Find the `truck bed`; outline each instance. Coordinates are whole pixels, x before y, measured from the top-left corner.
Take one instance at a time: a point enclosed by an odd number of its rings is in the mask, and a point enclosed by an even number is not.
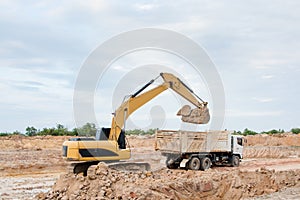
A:
[[[231,152],[231,132],[227,131],[219,131],[197,132],[185,131],[157,130],[156,132],[155,149],[160,151],[163,153],[187,153],[210,152]]]

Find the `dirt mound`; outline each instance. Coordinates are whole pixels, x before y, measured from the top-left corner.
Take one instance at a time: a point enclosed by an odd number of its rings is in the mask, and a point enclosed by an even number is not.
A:
[[[249,146],[244,148],[243,153],[244,158],[283,158],[296,157],[294,158],[300,157],[300,147],[296,146]]]
[[[237,168],[232,168],[222,171],[211,169],[205,172],[201,171],[170,170],[166,169],[154,172],[126,172],[116,171],[109,168],[104,163],[99,163],[94,172],[86,177],[78,176],[71,174],[62,175],[53,187],[51,191],[46,194],[39,194],[36,198],[43,199],[231,199],[237,199],[256,196],[275,192],[282,188],[294,186],[300,186],[299,182],[300,178],[300,170],[281,171],[277,172],[274,170],[268,170],[264,168],[254,171],[242,171]]]
[[[13,135],[9,136],[1,137],[0,144],[0,149],[11,150],[35,150],[48,149],[52,149],[56,150],[57,149],[61,149],[61,146],[63,142],[69,138],[71,137],[69,136],[39,136],[29,137],[21,135]]]
[[[246,136],[247,142],[247,146],[299,146],[300,142],[300,134],[284,133],[280,134],[275,134],[269,135],[265,134],[261,134],[249,136]]]
[[[269,135],[265,134],[261,134],[250,136],[246,136],[247,142],[245,147],[244,148],[243,154],[245,158],[277,158],[300,157],[300,135],[297,135],[289,133],[284,133],[282,134],[275,134]]]

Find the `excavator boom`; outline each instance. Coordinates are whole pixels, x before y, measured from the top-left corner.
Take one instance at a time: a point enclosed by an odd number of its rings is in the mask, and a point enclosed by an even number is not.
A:
[[[153,79],[144,86],[134,94],[130,96],[130,98],[124,101],[115,112],[112,121],[109,137],[110,140],[118,140],[120,134],[126,120],[132,113],[158,95],[164,91],[170,88],[171,89],[180,95],[198,108],[203,110],[203,108],[207,106],[207,102],[205,102],[199,97],[185,84],[177,77],[172,74],[168,73],[162,73],[155,79]],[[141,94],[140,93],[153,83],[158,77],[162,77],[163,83],[148,91]]]

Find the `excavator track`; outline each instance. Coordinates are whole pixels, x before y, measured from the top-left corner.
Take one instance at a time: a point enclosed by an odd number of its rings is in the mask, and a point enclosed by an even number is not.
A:
[[[150,165],[149,163],[137,162],[128,162],[124,161],[119,162],[111,161],[106,161],[103,163],[106,163],[109,168],[120,171],[150,171],[151,169]],[[97,164],[102,161],[93,161],[89,162],[80,162],[72,163],[71,166],[73,166],[73,172],[74,174],[78,174],[83,173],[83,176],[87,176],[87,174],[89,167],[93,165],[97,165]]]
[[[150,171],[151,168],[149,163],[142,163],[126,162],[121,162],[117,163],[112,163],[108,165],[110,168],[121,171]]]

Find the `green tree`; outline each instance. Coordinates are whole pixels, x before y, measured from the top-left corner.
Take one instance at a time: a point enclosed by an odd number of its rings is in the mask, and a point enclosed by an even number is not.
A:
[[[291,131],[293,134],[299,134],[300,132],[300,128],[292,128]]]
[[[151,135],[155,134],[155,133],[157,129],[148,129],[147,131],[143,131],[143,133],[141,134],[146,135]]]
[[[67,135],[68,133],[67,127],[66,129],[63,125],[59,124],[57,124],[56,129],[54,131],[54,135],[62,136],[63,135]]]
[[[266,133],[271,134],[276,134],[280,133],[278,130],[274,129],[271,130]]]
[[[0,133],[0,136],[8,136],[10,134],[8,133]]]
[[[25,134],[29,136],[33,136],[37,135],[37,129],[36,128],[32,126],[33,127],[27,127],[26,129],[26,133]]]
[[[38,132],[38,135],[48,135],[48,128],[43,128],[42,130]]]
[[[85,136],[89,137],[91,136],[95,136],[96,132],[96,125],[93,123],[86,123],[86,124],[79,128],[77,130],[79,136]]]
[[[283,128],[281,131],[281,129],[277,130],[276,129],[272,129],[272,130],[260,132],[263,134],[275,134],[284,133],[284,132]]]
[[[146,131],[145,131],[141,129],[134,129],[132,130],[126,130],[125,133],[127,135],[151,135],[155,134],[156,129],[149,129]]]
[[[77,128],[73,128],[72,133],[71,131],[71,135],[76,136],[78,136],[78,129]]]
[[[126,130],[125,133],[127,135],[139,135],[143,133],[143,130],[139,129],[135,129],[131,130]]]
[[[244,136],[249,135],[256,135],[257,133],[257,132],[250,130],[247,128],[243,131],[243,134]]]
[[[242,135],[242,132],[240,131],[234,131],[234,133],[232,134],[237,135]]]
[[[21,135],[23,134],[19,131],[17,130],[12,133],[14,135]]]

